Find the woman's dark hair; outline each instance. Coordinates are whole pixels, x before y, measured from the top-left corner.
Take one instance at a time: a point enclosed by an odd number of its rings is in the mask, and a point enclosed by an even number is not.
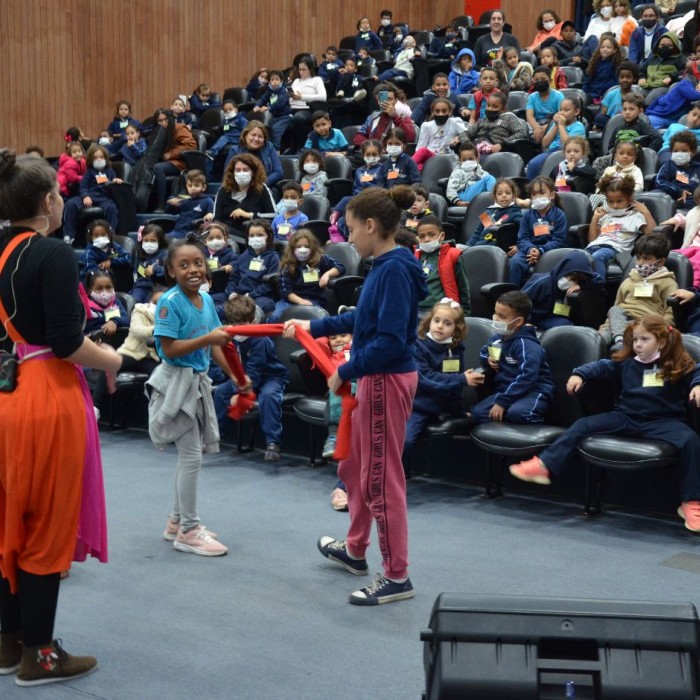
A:
[[[155,234],[157,238],[159,250],[167,249],[169,247],[169,243],[161,226],[154,223],[147,223],[140,232],[140,237],[135,248],[136,258],[139,259],[146,257],[142,247],[143,238],[147,235],[151,234]]]
[[[222,188],[229,192],[239,192],[240,188],[235,180],[234,171],[236,163],[241,162],[248,166],[252,173],[252,178],[250,183],[248,189],[258,194],[263,190],[267,180],[267,175],[263,163],[255,156],[249,153],[240,153],[233,157],[227,166],[222,184]]]
[[[56,172],[45,160],[26,155],[16,156],[15,152],[8,149],[0,149],[0,219],[6,219],[12,221],[19,221],[33,218],[38,214],[44,197],[56,189]]]
[[[495,12],[496,13],[500,13],[502,16],[503,21],[505,24],[506,19],[504,11],[500,9],[495,9],[490,11],[489,18],[489,24]]]
[[[300,65],[303,64],[309,69],[309,72],[312,77],[316,77],[316,70],[314,62],[309,55],[303,55],[297,62],[295,66],[296,74],[297,79],[299,76],[298,70]]]
[[[195,232],[188,232],[184,239],[179,239],[172,241],[163,262],[166,280],[169,287],[173,287],[176,283],[175,279],[171,276],[169,270],[172,266],[175,253],[180,249],[186,246],[192,246],[198,249],[202,255],[205,262],[208,256],[205,246],[199,239]]]
[[[239,147],[247,149],[247,142],[246,140],[249,133],[254,129],[260,129],[263,135],[265,143],[264,142],[263,147],[269,142],[269,135],[266,127],[260,120],[250,120],[242,131],[239,140]]]
[[[250,230],[255,226],[264,230],[266,237],[266,250],[274,250],[274,233],[270,222],[264,219],[258,218],[254,218],[249,223],[247,231],[248,236],[250,236]]]
[[[557,24],[561,22],[560,18],[557,13],[553,10],[549,9],[544,9],[540,14],[538,18],[536,26],[539,31],[544,30],[543,23],[543,16],[546,14],[551,14]]]
[[[363,220],[373,219],[378,225],[380,238],[385,239],[392,237],[396,232],[403,211],[409,209],[415,200],[415,194],[409,186],[399,185],[389,190],[374,187],[364,190],[353,198],[348,204],[346,210],[351,212],[353,217]]]
[[[174,145],[175,127],[175,119],[173,113],[169,110],[160,108],[155,111],[153,116],[154,126],[159,126],[158,121],[161,115],[165,115],[168,120],[168,125],[166,129],[166,140],[165,151],[169,150]]]
[[[95,283],[95,281],[101,278],[106,278],[110,280],[113,286],[115,281],[111,270],[98,268],[90,271],[86,274],[85,283],[86,292],[92,289]]]

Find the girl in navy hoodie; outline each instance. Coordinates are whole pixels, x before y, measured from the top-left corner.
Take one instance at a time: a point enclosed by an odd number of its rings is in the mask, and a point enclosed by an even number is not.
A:
[[[501,178],[496,181],[494,191],[495,203],[487,208],[480,216],[480,223],[466,243],[467,247],[486,245],[498,245],[498,228],[506,223],[519,225],[523,215],[522,209],[516,204],[517,187],[513,179]]]
[[[390,189],[398,185],[421,184],[421,176],[415,161],[404,152],[407,143],[407,139],[404,130],[399,127],[390,129],[387,133],[385,141],[385,149],[389,157],[381,166],[381,175],[385,187]]]
[[[583,82],[583,90],[587,93],[594,104],[599,104],[608,89],[617,85],[617,70],[622,59],[617,42],[613,35],[606,33],[602,38],[592,57]]]
[[[114,280],[112,274],[107,270],[98,269],[88,273],[85,284],[88,297],[88,317],[86,321],[84,331],[86,335],[91,335],[101,333],[105,335],[113,335],[119,327],[129,328],[129,318],[125,308],[116,296],[114,286]]]
[[[572,463],[578,444],[587,436],[599,434],[634,436],[640,438],[657,439],[671,444],[679,450],[681,504],[677,511],[689,530],[700,533],[700,437],[685,421],[688,400],[700,406],[700,368],[683,347],[681,334],[660,316],[651,315],[632,322],[625,331],[623,349],[615,353],[612,359],[599,360],[576,368],[567,383],[567,392],[573,396],[588,381],[613,382],[622,388],[613,411],[579,419],[560,437],[536,457],[510,467],[511,474],[522,480],[546,485],[551,483],[551,475],[558,476]]]
[[[147,303],[151,298],[155,284],[166,285],[167,281],[165,276],[164,259],[168,250],[168,241],[163,230],[159,225],[151,223],[144,226],[138,235],[138,241],[133,254],[134,261],[135,281],[131,294],[134,299],[135,303]]]
[[[226,288],[226,293],[229,300],[237,295],[246,295],[252,298],[265,314],[271,313],[275,307],[272,298],[272,291],[269,282],[265,281],[264,276],[279,272],[280,258],[274,247],[274,233],[269,222],[262,219],[253,219],[250,224],[247,231],[249,247],[235,259],[232,275]]]
[[[329,389],[336,393],[344,382],[357,378],[357,405],[352,416],[352,431],[349,457],[339,462],[338,474],[347,486],[350,525],[346,540],[323,536],[317,543],[323,556],[353,574],[363,575],[370,571],[365,556],[372,526],[376,520],[384,574],[376,574],[373,584],[351,594],[349,603],[359,605],[374,605],[412,598],[415,592],[408,576],[408,535],[405,478],[401,457],[407,423],[418,381],[414,354],[419,301],[429,293],[421,267],[408,249],[397,246],[395,240],[402,212],[412,205],[415,195],[409,187],[395,187],[391,191],[373,187],[357,195],[348,205],[347,216],[352,241],[363,259],[373,255],[374,261],[355,311],[312,321],[290,320],[285,325],[285,335],[292,338],[297,324],[315,337],[353,333],[353,344],[349,361],[339,367],[328,380]]]
[[[428,423],[435,420],[444,413],[463,417],[466,413],[461,391],[467,386],[477,387],[484,382],[484,374],[470,369],[465,371],[463,358],[464,346],[462,342],[466,336],[467,330],[461,305],[456,301],[446,297],[432,307],[431,311],[419,324],[415,355],[418,371],[418,384],[411,415],[407,423],[403,457],[405,466],[420,435]]]
[[[114,267],[122,267],[131,266],[132,262],[130,254],[120,245],[113,240],[114,236],[113,230],[106,220],[96,219],[88,226],[87,235],[88,244],[85,255],[85,269],[87,274],[98,269],[109,270]]]

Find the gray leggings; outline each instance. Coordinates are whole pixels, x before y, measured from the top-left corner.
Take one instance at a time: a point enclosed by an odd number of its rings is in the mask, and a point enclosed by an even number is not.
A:
[[[622,308],[618,306],[612,306],[608,312],[608,316],[611,335],[613,340],[617,337],[623,335],[631,319],[627,312]]]
[[[182,528],[185,532],[194,529],[200,522],[197,506],[197,487],[198,475],[202,465],[202,439],[199,419],[196,418],[191,429],[178,439],[175,443],[178,453],[178,461],[175,474],[175,498],[172,516],[173,521],[180,522]]]

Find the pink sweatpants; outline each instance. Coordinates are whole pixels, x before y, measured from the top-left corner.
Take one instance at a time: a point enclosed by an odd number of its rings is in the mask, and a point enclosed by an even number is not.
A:
[[[359,378],[356,396],[358,404],[352,415],[352,431],[350,456],[339,463],[338,474],[347,487],[350,524],[347,536],[348,547],[353,556],[363,558],[370,541],[371,522],[376,521],[379,547],[382,555],[384,574],[389,579],[402,579],[408,577],[408,536],[405,477],[401,460],[407,421],[410,416],[418,379],[417,372],[398,374],[377,374]]]

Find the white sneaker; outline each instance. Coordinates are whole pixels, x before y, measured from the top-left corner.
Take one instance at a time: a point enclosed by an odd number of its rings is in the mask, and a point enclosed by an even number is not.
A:
[[[184,533],[181,527],[173,544],[176,550],[210,557],[226,555],[228,548],[212,537],[208,531],[200,527],[198,527]]]

